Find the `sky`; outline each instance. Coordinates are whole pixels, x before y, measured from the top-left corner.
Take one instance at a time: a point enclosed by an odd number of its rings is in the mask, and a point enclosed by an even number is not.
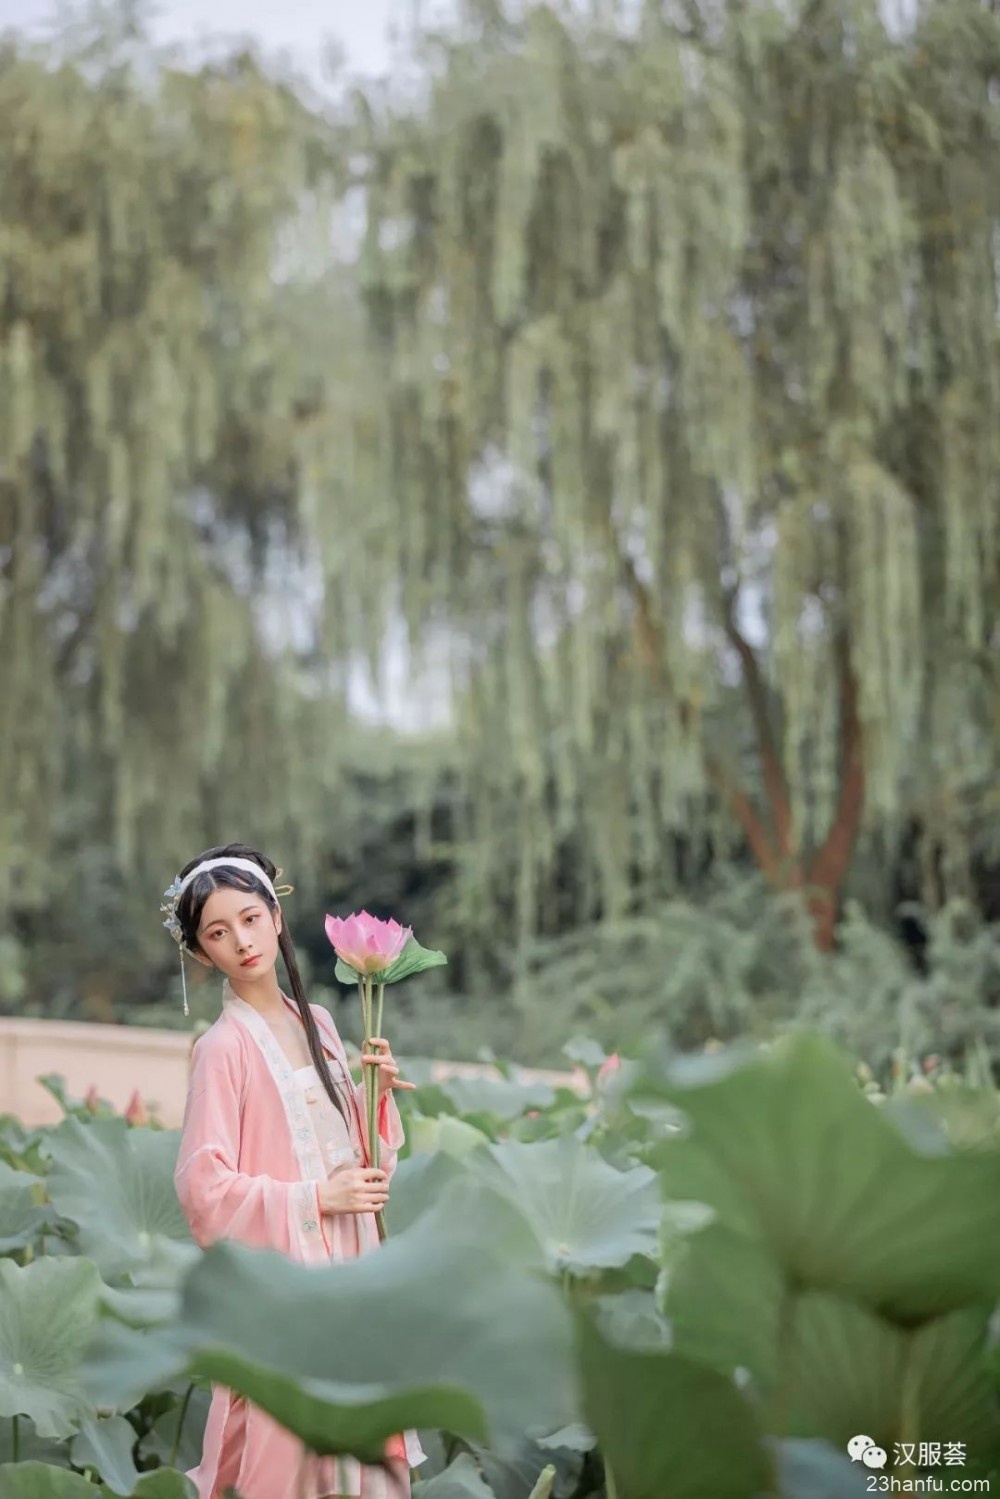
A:
[[[164,43],[197,42],[207,35],[240,37],[253,36],[267,51],[286,51],[294,63],[317,82],[322,75],[322,59],[326,42],[333,37],[342,47],[351,73],[380,74],[388,70],[391,59],[390,27],[411,15],[414,0],[153,0],[154,33]],[[52,0],[0,0],[0,28],[43,29],[56,10]]]

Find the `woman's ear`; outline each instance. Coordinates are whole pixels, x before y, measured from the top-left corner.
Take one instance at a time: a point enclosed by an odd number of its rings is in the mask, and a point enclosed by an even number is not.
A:
[[[272,914],[277,935],[280,937],[283,928],[282,915],[280,905],[272,911]]]
[[[204,966],[211,968],[215,966],[209,958],[199,951],[189,949],[185,949],[191,957]]]

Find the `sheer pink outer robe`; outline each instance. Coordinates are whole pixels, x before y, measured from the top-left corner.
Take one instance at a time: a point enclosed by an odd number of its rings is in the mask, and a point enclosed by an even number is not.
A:
[[[236,1240],[250,1247],[275,1249],[305,1264],[322,1264],[363,1254],[379,1245],[374,1214],[320,1215],[317,1187],[327,1174],[306,1101],[291,1066],[265,1020],[225,984],[222,1015],[195,1044],[175,1180],[178,1196],[195,1241],[204,1248],[218,1239]],[[260,1409],[221,1387],[214,1387],[200,1465],[189,1473],[201,1499],[221,1499],[226,1487],[236,1486],[242,1499],[318,1499],[333,1492],[362,1495],[364,1499],[395,1499],[401,1488],[390,1489],[381,1470],[361,1466],[349,1458],[338,1461],[336,1483],[332,1461],[307,1469],[305,1488],[299,1483],[304,1454],[300,1442]],[[349,1101],[350,1133],[358,1164],[366,1164],[363,1086],[352,1083],[343,1044],[328,1012],[316,1005],[311,1007],[334,1078]],[[391,1176],[404,1135],[398,1109],[390,1092],[380,1103],[381,1165]],[[415,1433],[406,1432],[392,1442],[389,1454],[405,1452],[410,1467],[425,1460]],[[286,998],[290,1013],[298,1020],[298,1008]]]

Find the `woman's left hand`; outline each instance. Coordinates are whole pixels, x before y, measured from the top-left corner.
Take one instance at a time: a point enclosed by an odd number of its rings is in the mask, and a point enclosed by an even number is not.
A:
[[[399,1078],[399,1068],[393,1057],[388,1041],[382,1038],[374,1037],[366,1042],[361,1057],[362,1064],[375,1065],[378,1069],[378,1097],[380,1102],[390,1089],[405,1090],[415,1089],[417,1085]]]

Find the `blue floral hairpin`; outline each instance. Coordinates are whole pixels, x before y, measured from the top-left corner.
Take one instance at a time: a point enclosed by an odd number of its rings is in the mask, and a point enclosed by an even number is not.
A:
[[[162,923],[178,945],[183,945],[183,932],[177,914],[177,903],[181,890],[181,881],[178,876],[171,885],[163,893],[168,903],[161,905],[160,911],[166,913],[167,919]]]

